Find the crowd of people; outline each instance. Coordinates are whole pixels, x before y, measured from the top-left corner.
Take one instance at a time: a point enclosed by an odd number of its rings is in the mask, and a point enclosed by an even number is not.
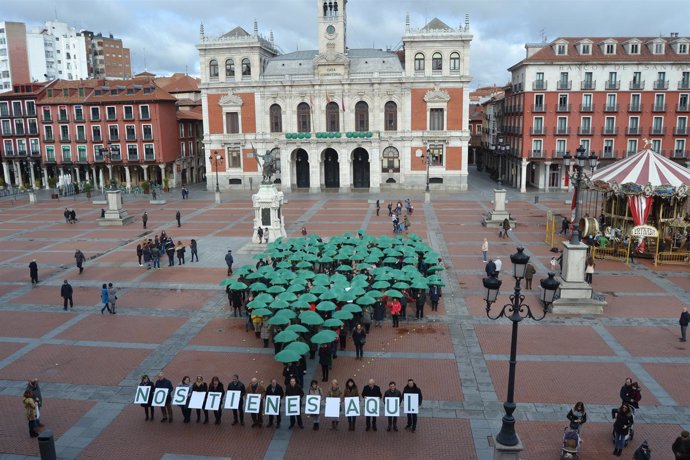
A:
[[[388,215],[391,219],[394,234],[401,234],[408,231],[411,225],[410,216],[413,214],[414,208],[411,203],[410,198],[406,198],[404,206],[405,212],[403,212],[403,203],[400,201],[397,202],[395,207],[393,207],[393,201],[389,202],[387,206],[388,210]],[[380,200],[377,200],[376,207],[377,216],[379,215],[380,207]]]
[[[160,261],[163,256],[168,256],[168,266],[171,267],[175,265],[175,258],[176,256],[178,265],[184,265],[186,261],[187,246],[182,241],[178,240],[177,243],[163,230],[160,235],[156,234],[153,239],[149,238],[145,239],[137,245],[136,250],[137,260],[140,267],[146,266],[147,270],[160,268]],[[197,241],[192,238],[189,244],[189,248],[191,255],[191,262],[199,261]]]

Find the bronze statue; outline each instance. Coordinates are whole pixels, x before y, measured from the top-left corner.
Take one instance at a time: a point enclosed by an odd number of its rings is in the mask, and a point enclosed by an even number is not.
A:
[[[262,184],[271,184],[271,177],[277,172],[277,168],[275,164],[276,160],[271,150],[267,150],[265,154],[263,155],[256,153],[255,154],[258,160],[261,160],[260,165],[262,168]]]

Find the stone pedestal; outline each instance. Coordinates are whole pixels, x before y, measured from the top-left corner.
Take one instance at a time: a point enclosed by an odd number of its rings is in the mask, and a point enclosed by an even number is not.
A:
[[[263,228],[264,232],[268,231],[269,243],[274,241],[280,237],[287,237],[282,214],[282,206],[284,202],[284,196],[283,192],[278,191],[275,185],[271,184],[261,184],[257,193],[252,196],[252,200],[255,212],[252,240],[253,243],[259,243],[257,231],[259,227]],[[264,239],[267,234],[264,233]]]
[[[431,201],[431,197],[430,192],[425,191],[425,197],[424,202],[426,203],[430,203]]]
[[[506,218],[510,219],[510,216],[506,209],[506,189],[494,189],[494,209],[486,214],[483,219],[482,224],[488,227],[500,227]],[[512,228],[515,224],[515,221],[510,221]]]
[[[215,194],[215,203],[217,204],[221,204],[221,196],[220,192],[216,191]]]
[[[520,460],[520,454],[523,449],[523,446],[518,436],[518,444],[514,446],[506,446],[501,444],[496,441],[495,437],[492,436],[492,440],[494,445],[494,453],[493,460]]]
[[[121,192],[118,190],[106,192],[107,198],[107,205],[108,207],[105,213],[105,218],[98,218],[98,224],[102,226],[121,226],[125,225],[133,220],[133,217],[128,215],[127,211],[122,206]]]
[[[560,298],[554,301],[552,308],[553,314],[602,314],[606,302],[598,300],[592,299],[592,289],[590,285],[584,281],[586,263],[588,250],[588,246],[583,243],[575,244],[568,242],[563,242],[563,257],[561,267],[560,294]]]
[[[31,191],[29,193],[29,202],[33,204],[37,202],[37,196],[35,192]]]

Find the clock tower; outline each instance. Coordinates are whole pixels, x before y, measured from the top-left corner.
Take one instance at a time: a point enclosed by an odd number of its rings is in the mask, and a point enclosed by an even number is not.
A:
[[[346,6],[347,0],[316,0],[318,9],[319,54],[324,55],[345,54],[346,40]]]

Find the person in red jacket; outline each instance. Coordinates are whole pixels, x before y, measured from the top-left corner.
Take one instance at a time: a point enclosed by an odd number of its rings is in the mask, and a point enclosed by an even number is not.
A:
[[[395,328],[399,327],[399,317],[401,310],[401,305],[400,301],[396,298],[392,298],[390,301],[390,308],[393,321],[393,327]]]

